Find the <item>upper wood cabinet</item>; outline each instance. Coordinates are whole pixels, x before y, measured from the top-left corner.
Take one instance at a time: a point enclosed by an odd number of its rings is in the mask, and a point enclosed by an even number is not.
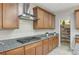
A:
[[[38,20],[34,21],[33,25],[34,23],[34,28],[37,29],[51,29],[55,28],[54,24],[55,26],[55,15],[54,15],[51,13],[39,7],[34,7],[33,10],[35,15],[36,15],[37,19]]]
[[[44,11],[38,8],[33,8],[34,13],[38,19],[37,21],[34,21],[34,28],[40,28],[40,29],[44,28],[44,19],[43,21],[44,15]]]
[[[19,21],[18,16],[18,4],[16,3],[0,3],[0,29],[3,29],[1,28],[6,29],[13,29],[18,28]]]
[[[76,23],[76,28],[79,29],[79,10],[75,10],[75,16],[76,22],[75,25]]]
[[[0,29],[2,29],[2,4],[0,2]]]
[[[14,3],[4,3],[3,6],[3,28],[6,29],[13,29],[11,28],[15,29],[13,28],[18,28],[18,5]]]
[[[55,16],[53,16],[49,14],[49,22],[47,23],[49,23],[48,27],[51,28],[55,28]]]
[[[49,14],[45,12],[44,13],[44,23],[43,21],[44,25],[44,28],[49,28]]]

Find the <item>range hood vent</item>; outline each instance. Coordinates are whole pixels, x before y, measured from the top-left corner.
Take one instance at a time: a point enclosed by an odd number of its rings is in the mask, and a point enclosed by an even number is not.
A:
[[[37,20],[36,16],[30,13],[29,6],[30,8],[30,3],[23,3],[23,14],[18,16],[20,17],[19,18],[23,20],[28,20],[33,21]]]

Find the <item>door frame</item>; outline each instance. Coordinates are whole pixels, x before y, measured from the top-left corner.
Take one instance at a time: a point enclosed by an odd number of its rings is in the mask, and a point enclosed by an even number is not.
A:
[[[62,18],[59,22],[59,46],[61,46],[61,29],[60,24],[61,26],[61,20],[63,20]],[[71,49],[71,21],[72,20],[68,19],[70,22],[70,46],[69,46]]]

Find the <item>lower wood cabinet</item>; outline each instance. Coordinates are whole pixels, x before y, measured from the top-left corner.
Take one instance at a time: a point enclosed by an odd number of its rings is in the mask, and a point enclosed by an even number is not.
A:
[[[57,35],[56,37],[52,37],[48,39],[41,40],[41,41],[30,44],[25,46],[14,49],[4,52],[0,52],[0,55],[45,55],[49,53],[51,51],[56,47],[58,46],[58,42],[59,42]],[[75,41],[78,42],[79,42],[79,40]]]
[[[36,55],[42,55],[43,54],[42,51],[43,53],[42,48],[43,50],[42,45],[42,41],[40,42],[38,42],[36,48]]]
[[[5,52],[0,52],[0,55],[5,55]]]
[[[6,55],[24,55],[24,47],[19,47],[21,48],[17,48],[6,52]]]
[[[39,42],[35,43],[34,43],[30,45],[25,46],[25,55],[42,55],[42,41]]]
[[[58,37],[53,37],[53,42],[52,40],[53,44],[53,48],[57,47],[59,42],[59,41]]]
[[[53,37],[49,38],[49,51],[52,51],[53,47]]]
[[[26,46],[25,47],[25,55],[35,55],[35,44],[31,44]]]
[[[48,39],[44,40],[43,41],[43,55],[49,54],[48,53],[48,49],[49,43]]]

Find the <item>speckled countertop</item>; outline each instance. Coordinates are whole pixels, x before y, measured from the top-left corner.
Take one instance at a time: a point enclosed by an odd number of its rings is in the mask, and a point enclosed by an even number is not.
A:
[[[24,44],[17,42],[17,39],[20,39],[18,38],[6,40],[1,40],[0,43],[0,52],[6,51],[20,47],[26,45],[31,44],[37,42],[41,41],[39,40],[44,40],[48,38],[55,36],[53,35],[49,35],[48,37],[44,36],[43,37],[43,33],[42,35],[35,35],[42,38],[41,39],[29,42]],[[57,33],[56,37],[58,35]],[[26,36],[25,38],[27,38]],[[23,36],[23,38],[24,38],[24,37]]]

